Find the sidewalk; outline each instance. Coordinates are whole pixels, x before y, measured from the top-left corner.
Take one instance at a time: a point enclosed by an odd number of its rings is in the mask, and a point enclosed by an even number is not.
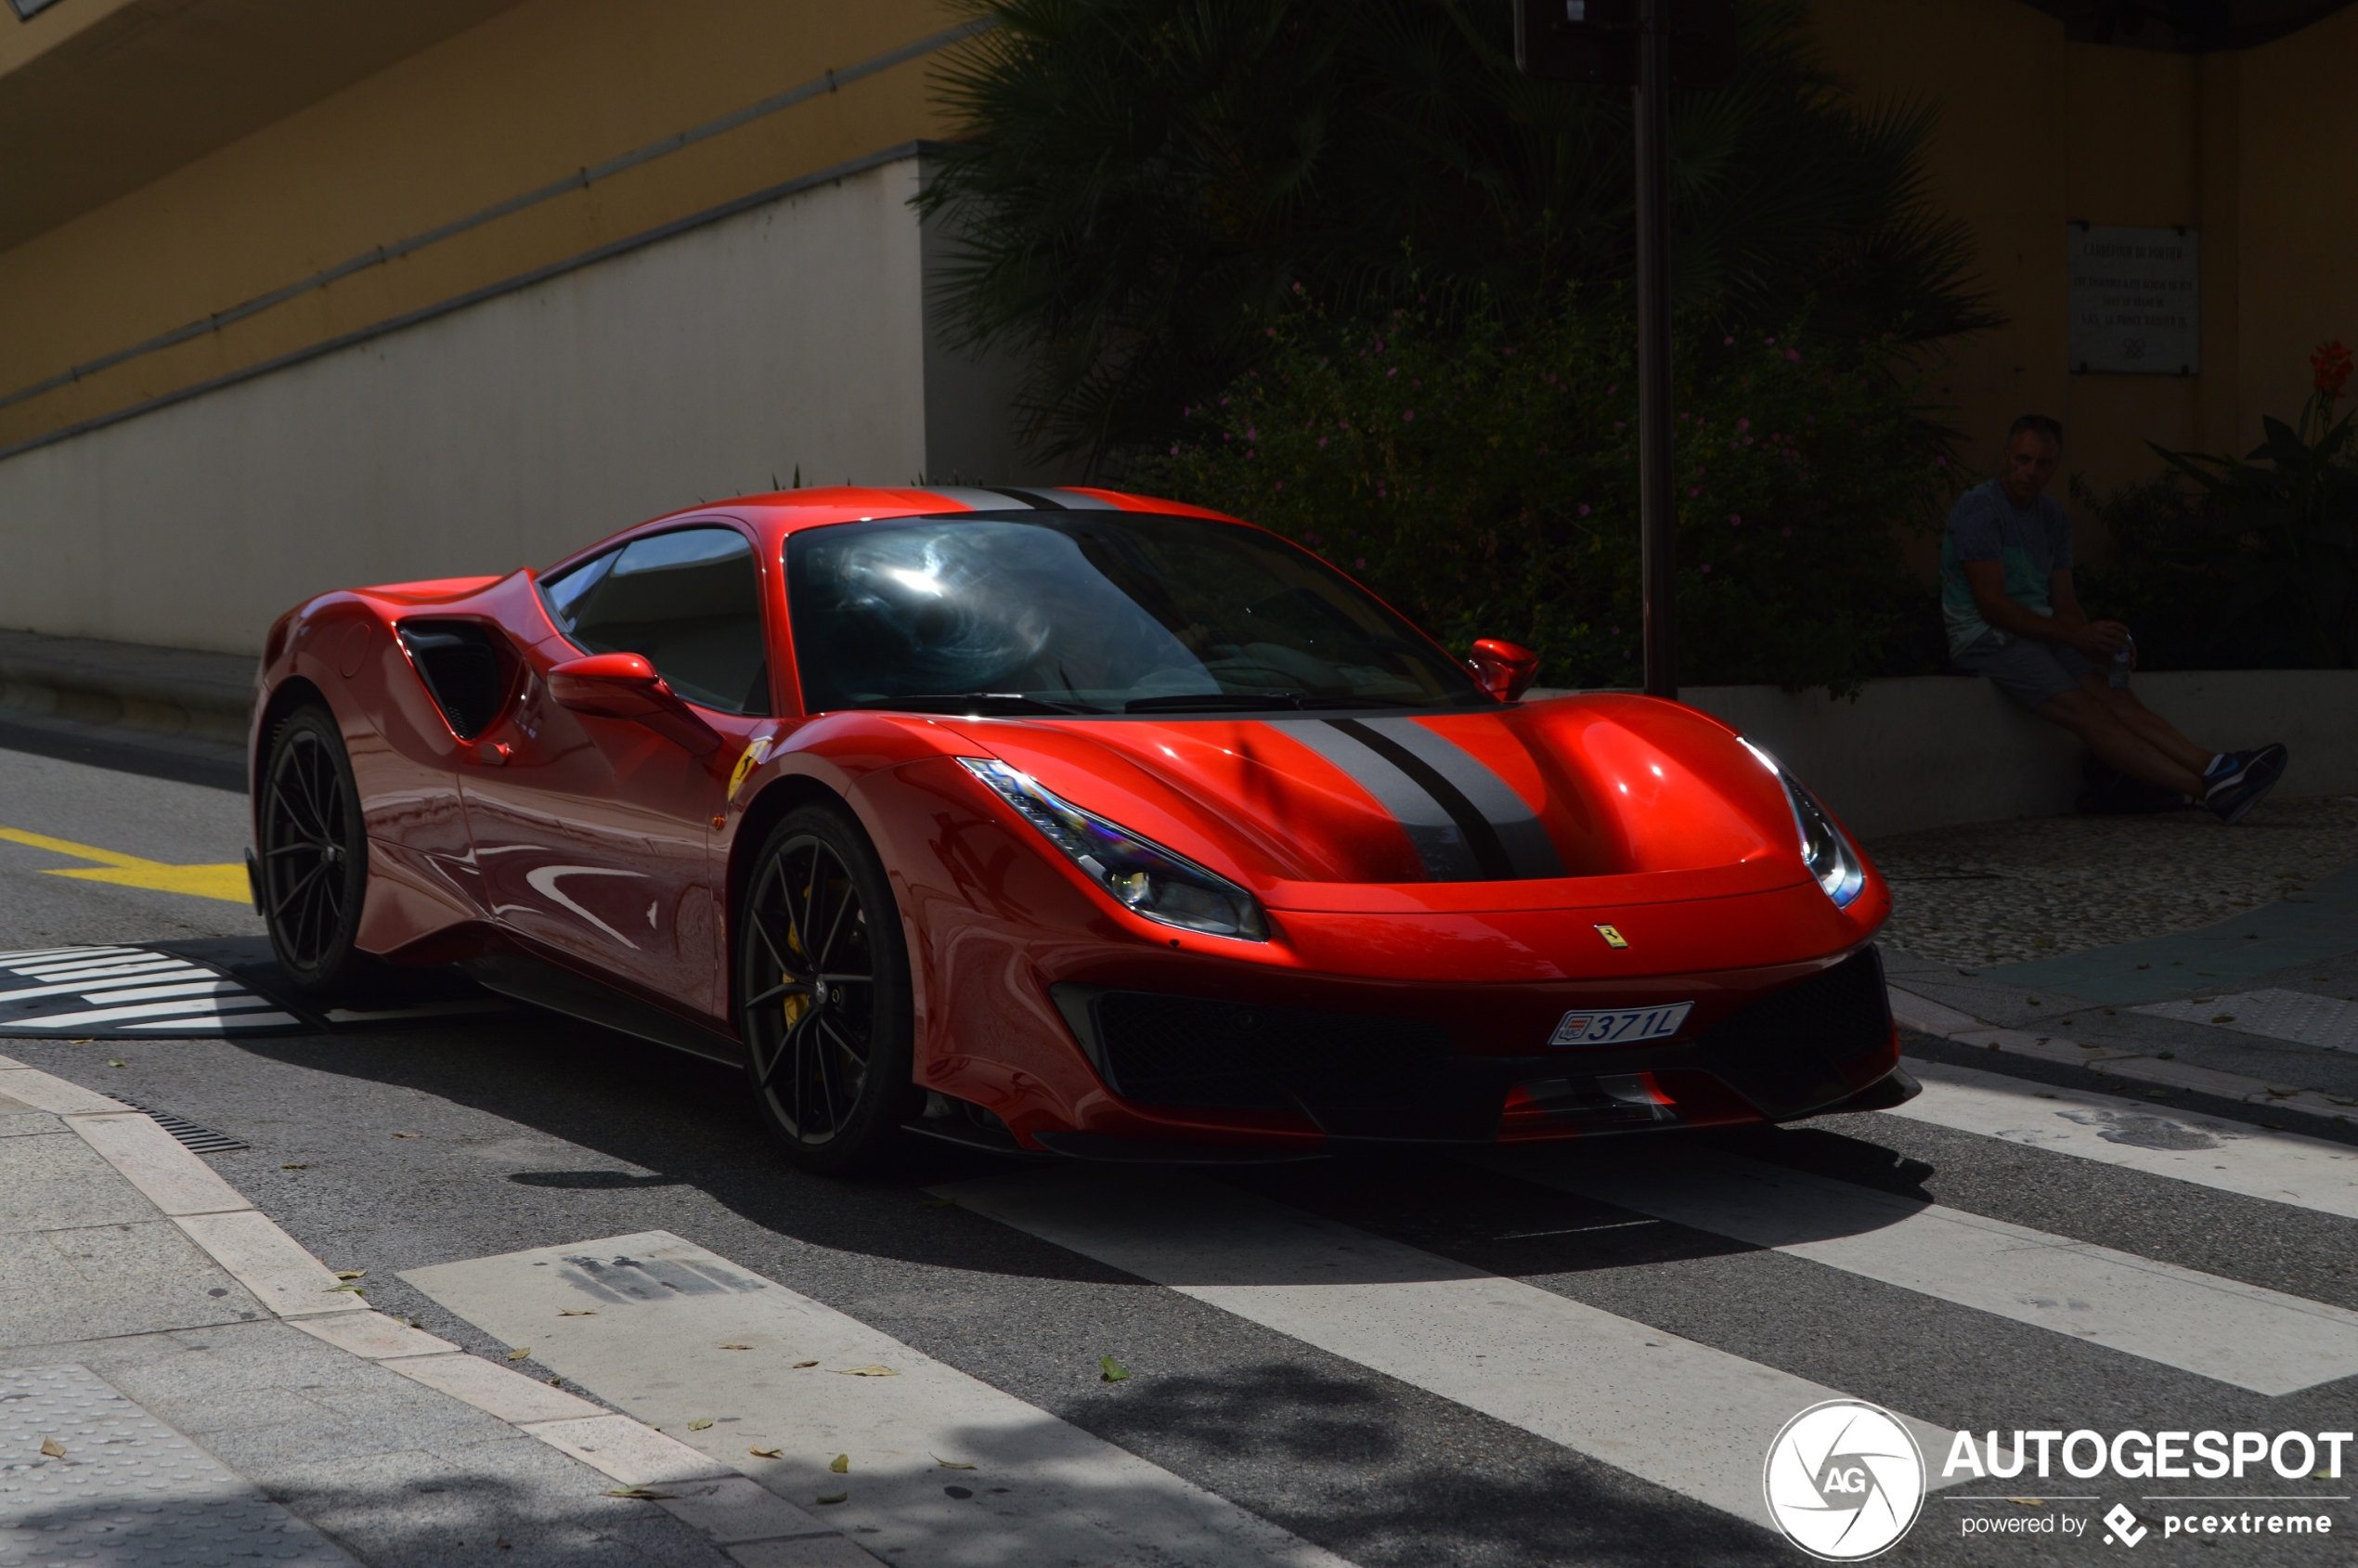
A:
[[[1869,846],[1893,885],[1898,906],[1883,943],[1896,1012],[1905,1027],[1972,1048],[2148,1084],[2157,1097],[2192,1095],[2322,1117],[2358,1129],[2358,798],[2273,801],[2234,830],[2192,812],[2137,818],[2066,818],[1941,829]]]
[[[244,735],[252,705],[255,661],[246,656],[0,630],[0,746],[240,792],[245,786]]]
[[[150,1118],[70,1082],[0,1056],[0,1568],[68,1562],[220,1563],[253,1559],[378,1568],[612,1564],[619,1568],[875,1568],[875,1560],[814,1516],[661,1432],[382,1315],[258,1212]]]

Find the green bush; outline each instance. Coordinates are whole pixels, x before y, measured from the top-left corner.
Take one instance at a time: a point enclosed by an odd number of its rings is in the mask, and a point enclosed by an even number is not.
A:
[[[2155,449],[2170,466],[2160,477],[2099,497],[2076,485],[2074,492],[2091,502],[2114,544],[2115,565],[2087,576],[2088,601],[2099,613],[2126,622],[2139,639],[2140,662],[2148,667],[2358,667],[2358,413],[2334,415],[2352,372],[2352,355],[2336,340],[2313,355],[2314,388],[2295,426],[2266,417],[2263,441],[2244,459]]]
[[[1257,522],[1322,553],[1458,649],[1485,635],[1526,643],[1543,655],[1541,684],[1591,687],[1639,684],[1641,666],[1633,325],[1618,294],[1566,292],[1557,308],[1531,313],[1517,326],[1484,309],[1442,320],[1426,309],[1398,309],[1373,321],[1336,320],[1303,304],[1265,328],[1265,356],[1212,400],[1188,408],[1179,439],[1126,465],[1130,481]],[[1887,651],[1928,590],[1904,571],[1901,531],[1936,515],[1950,486],[1942,436],[1873,353],[1846,366],[1779,334],[1687,331],[1678,348],[1678,656],[1683,681],[1760,682],[1847,693],[1887,668]]]
[[[1630,95],[1626,89],[1533,81],[1515,71],[1508,0],[954,0],[988,28],[946,56],[934,73],[934,97],[955,131],[919,201],[952,241],[939,299],[957,342],[1014,352],[1027,367],[1022,434],[1040,451],[1079,459],[1092,473],[1129,443],[1168,444],[1177,414],[1254,366],[1295,282],[1340,310],[1491,300],[1511,316],[1540,308],[1567,282],[1606,288],[1631,277],[1634,191]],[[1923,102],[1860,103],[1844,92],[1808,41],[1805,0],[1739,0],[1739,72],[1729,88],[1673,95],[1670,192],[1675,291],[1683,310],[1786,337],[1797,319],[1830,345],[1889,336],[1918,344],[1992,323],[1990,302],[1973,280],[1971,233],[1929,201],[1924,167],[1935,116]]]

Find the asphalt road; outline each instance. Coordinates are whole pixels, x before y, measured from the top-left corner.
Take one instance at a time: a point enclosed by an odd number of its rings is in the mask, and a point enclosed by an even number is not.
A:
[[[1800,1553],[1733,1507],[1713,1454],[1765,1455],[1792,1378],[1950,1430],[2352,1432],[2358,1421],[2358,1147],[2298,1142],[2250,1122],[2220,1132],[2134,1099],[2081,1103],[2046,1083],[1955,1074],[1926,1103],[1977,1095],[2017,1137],[1886,1112],[1643,1151],[1632,1141],[1501,1167],[1446,1157],[1314,1163],[1221,1175],[1107,1172],[920,1149],[894,1179],[849,1182],[797,1174],[768,1147],[733,1074],[569,1020],[529,1017],[259,1038],[0,1041],[0,1053],[249,1142],[212,1165],[332,1267],[366,1270],[371,1303],[497,1359],[519,1345],[402,1277],[408,1271],[663,1230],[926,1354],[1353,1562],[1377,1566],[1800,1562]],[[174,866],[236,862],[247,839],[240,796],[0,750],[0,950],[254,934],[253,913],[227,900],[50,875],[97,863],[21,841],[24,834]],[[2236,1482],[1966,1480],[1933,1496],[1890,1562],[2044,1563],[2110,1552],[2101,1514],[2119,1501],[2143,1520],[2140,1553],[2231,1563],[2347,1562],[2346,1537],[2165,1538],[2172,1508],[2285,1511],[2288,1502],[2169,1503],[2160,1494],[2291,1497],[2358,1532],[2348,1482],[2284,1480],[2263,1465]],[[681,1383],[726,1423],[732,1388],[696,1385],[690,1357],[654,1334],[628,1377],[547,1338],[517,1365],[648,1419],[649,1389]],[[1608,1412],[1560,1393],[1604,1362],[1652,1395]],[[2079,1522],[2084,1534],[1968,1535],[1968,1518]],[[1265,1243],[1273,1213],[1303,1240]]]

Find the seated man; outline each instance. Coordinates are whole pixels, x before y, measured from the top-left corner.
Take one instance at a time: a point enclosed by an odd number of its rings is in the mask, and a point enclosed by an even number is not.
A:
[[[2057,468],[2063,434],[2057,421],[2028,414],[2014,422],[1998,477],[1965,492],[1951,511],[1942,553],[1943,606],[1951,656],[1962,667],[1988,677],[2011,698],[2082,738],[2094,755],[2125,775],[2170,790],[2232,824],[2248,815],[2281,777],[2287,752],[2277,743],[2247,753],[2216,753],[2196,745],[2143,705],[2125,683],[2113,685],[2108,668],[2122,653],[2134,654],[2129,629],[2118,622],[2088,620],[2075,595],[2070,521],[2065,507],[2043,493]]]

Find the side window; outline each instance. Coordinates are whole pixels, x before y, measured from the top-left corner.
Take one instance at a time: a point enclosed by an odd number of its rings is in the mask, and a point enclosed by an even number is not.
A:
[[[646,537],[574,569],[544,588],[553,621],[567,637],[590,653],[629,652],[643,655],[681,697],[706,706],[739,714],[768,715],[770,696],[757,572],[750,545],[735,529],[695,527]]]

